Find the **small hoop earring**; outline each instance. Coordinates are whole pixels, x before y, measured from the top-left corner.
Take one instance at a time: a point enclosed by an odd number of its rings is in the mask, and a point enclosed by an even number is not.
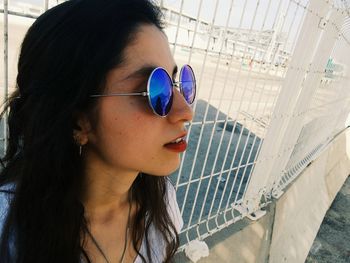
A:
[[[82,145],[79,145],[79,156],[83,155],[82,154]]]

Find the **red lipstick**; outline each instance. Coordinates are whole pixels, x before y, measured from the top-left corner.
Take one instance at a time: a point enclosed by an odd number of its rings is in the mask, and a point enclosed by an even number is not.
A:
[[[185,139],[183,138],[178,142],[174,142],[165,144],[165,145],[163,146],[169,150],[176,152],[183,152],[185,151],[187,147],[187,143]]]

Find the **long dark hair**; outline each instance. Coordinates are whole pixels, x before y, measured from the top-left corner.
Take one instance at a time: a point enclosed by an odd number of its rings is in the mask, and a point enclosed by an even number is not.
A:
[[[88,95],[100,93],[103,89],[107,72],[123,63],[123,51],[133,38],[139,26],[143,24],[151,24],[163,29],[160,10],[155,4],[147,0],[72,0],[63,3],[49,10],[39,17],[28,30],[21,47],[18,65],[17,86],[15,91],[6,103],[4,112],[8,111],[9,142],[6,154],[1,160],[4,166],[0,174],[0,186],[11,185],[13,191],[7,216],[2,232],[0,247],[0,258],[2,263],[19,262],[23,263],[72,262],[79,263],[82,255],[87,256],[83,246],[87,225],[84,215],[84,208],[80,200],[84,176],[78,149],[73,138],[73,131],[77,126],[76,112],[86,112],[93,120],[95,101],[90,99]],[[132,234],[133,246],[137,252],[136,246],[147,234],[151,223],[159,230],[166,242],[166,262],[170,261],[178,246],[178,235],[167,211],[165,199],[167,188],[166,178],[144,174],[138,176],[131,187],[132,195],[139,207],[134,222]],[[150,255],[150,245],[146,237],[147,254],[140,257],[145,261]]]

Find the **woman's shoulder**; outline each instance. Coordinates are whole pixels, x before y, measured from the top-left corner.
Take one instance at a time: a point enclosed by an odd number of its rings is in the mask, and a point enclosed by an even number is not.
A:
[[[0,185],[0,194],[13,194],[15,190],[16,186],[17,185],[13,182],[9,183],[5,183]]]
[[[14,195],[15,188],[15,184],[13,183],[9,183],[0,186],[0,226],[2,226],[5,218],[7,214],[10,203]]]

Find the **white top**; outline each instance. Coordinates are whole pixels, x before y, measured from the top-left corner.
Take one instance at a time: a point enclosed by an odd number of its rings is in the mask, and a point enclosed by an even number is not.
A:
[[[148,235],[149,233],[148,239],[149,238],[150,247],[152,260],[147,259],[147,251],[145,239],[144,238],[140,249],[140,253],[146,258],[147,262],[161,263],[164,262],[165,256],[166,251],[165,242],[162,238],[159,238],[161,234],[155,228],[151,223]],[[167,206],[169,215],[175,227],[177,232],[179,232],[183,226],[183,221],[177,202],[176,198],[176,194],[174,186],[170,183],[168,183],[167,188]],[[134,262],[135,263],[142,263],[142,259],[138,255]]]
[[[164,260],[166,251],[165,242],[161,237],[161,235],[157,229],[151,224],[148,233],[148,238],[150,246],[151,255],[152,259],[148,259],[145,238],[143,240],[140,248],[140,252],[145,258],[147,262],[162,263]],[[167,185],[167,189],[166,202],[169,215],[178,233],[183,226],[183,221],[176,199],[176,193],[175,189],[170,182]],[[2,232],[2,231],[5,220],[9,207],[9,202],[12,197],[12,194],[0,191],[0,237]],[[0,190],[5,191],[14,189],[14,185],[4,185]],[[142,260],[140,256],[137,256],[134,263],[142,263]],[[84,262],[82,259],[82,263]],[[13,248],[13,246],[10,247]]]

